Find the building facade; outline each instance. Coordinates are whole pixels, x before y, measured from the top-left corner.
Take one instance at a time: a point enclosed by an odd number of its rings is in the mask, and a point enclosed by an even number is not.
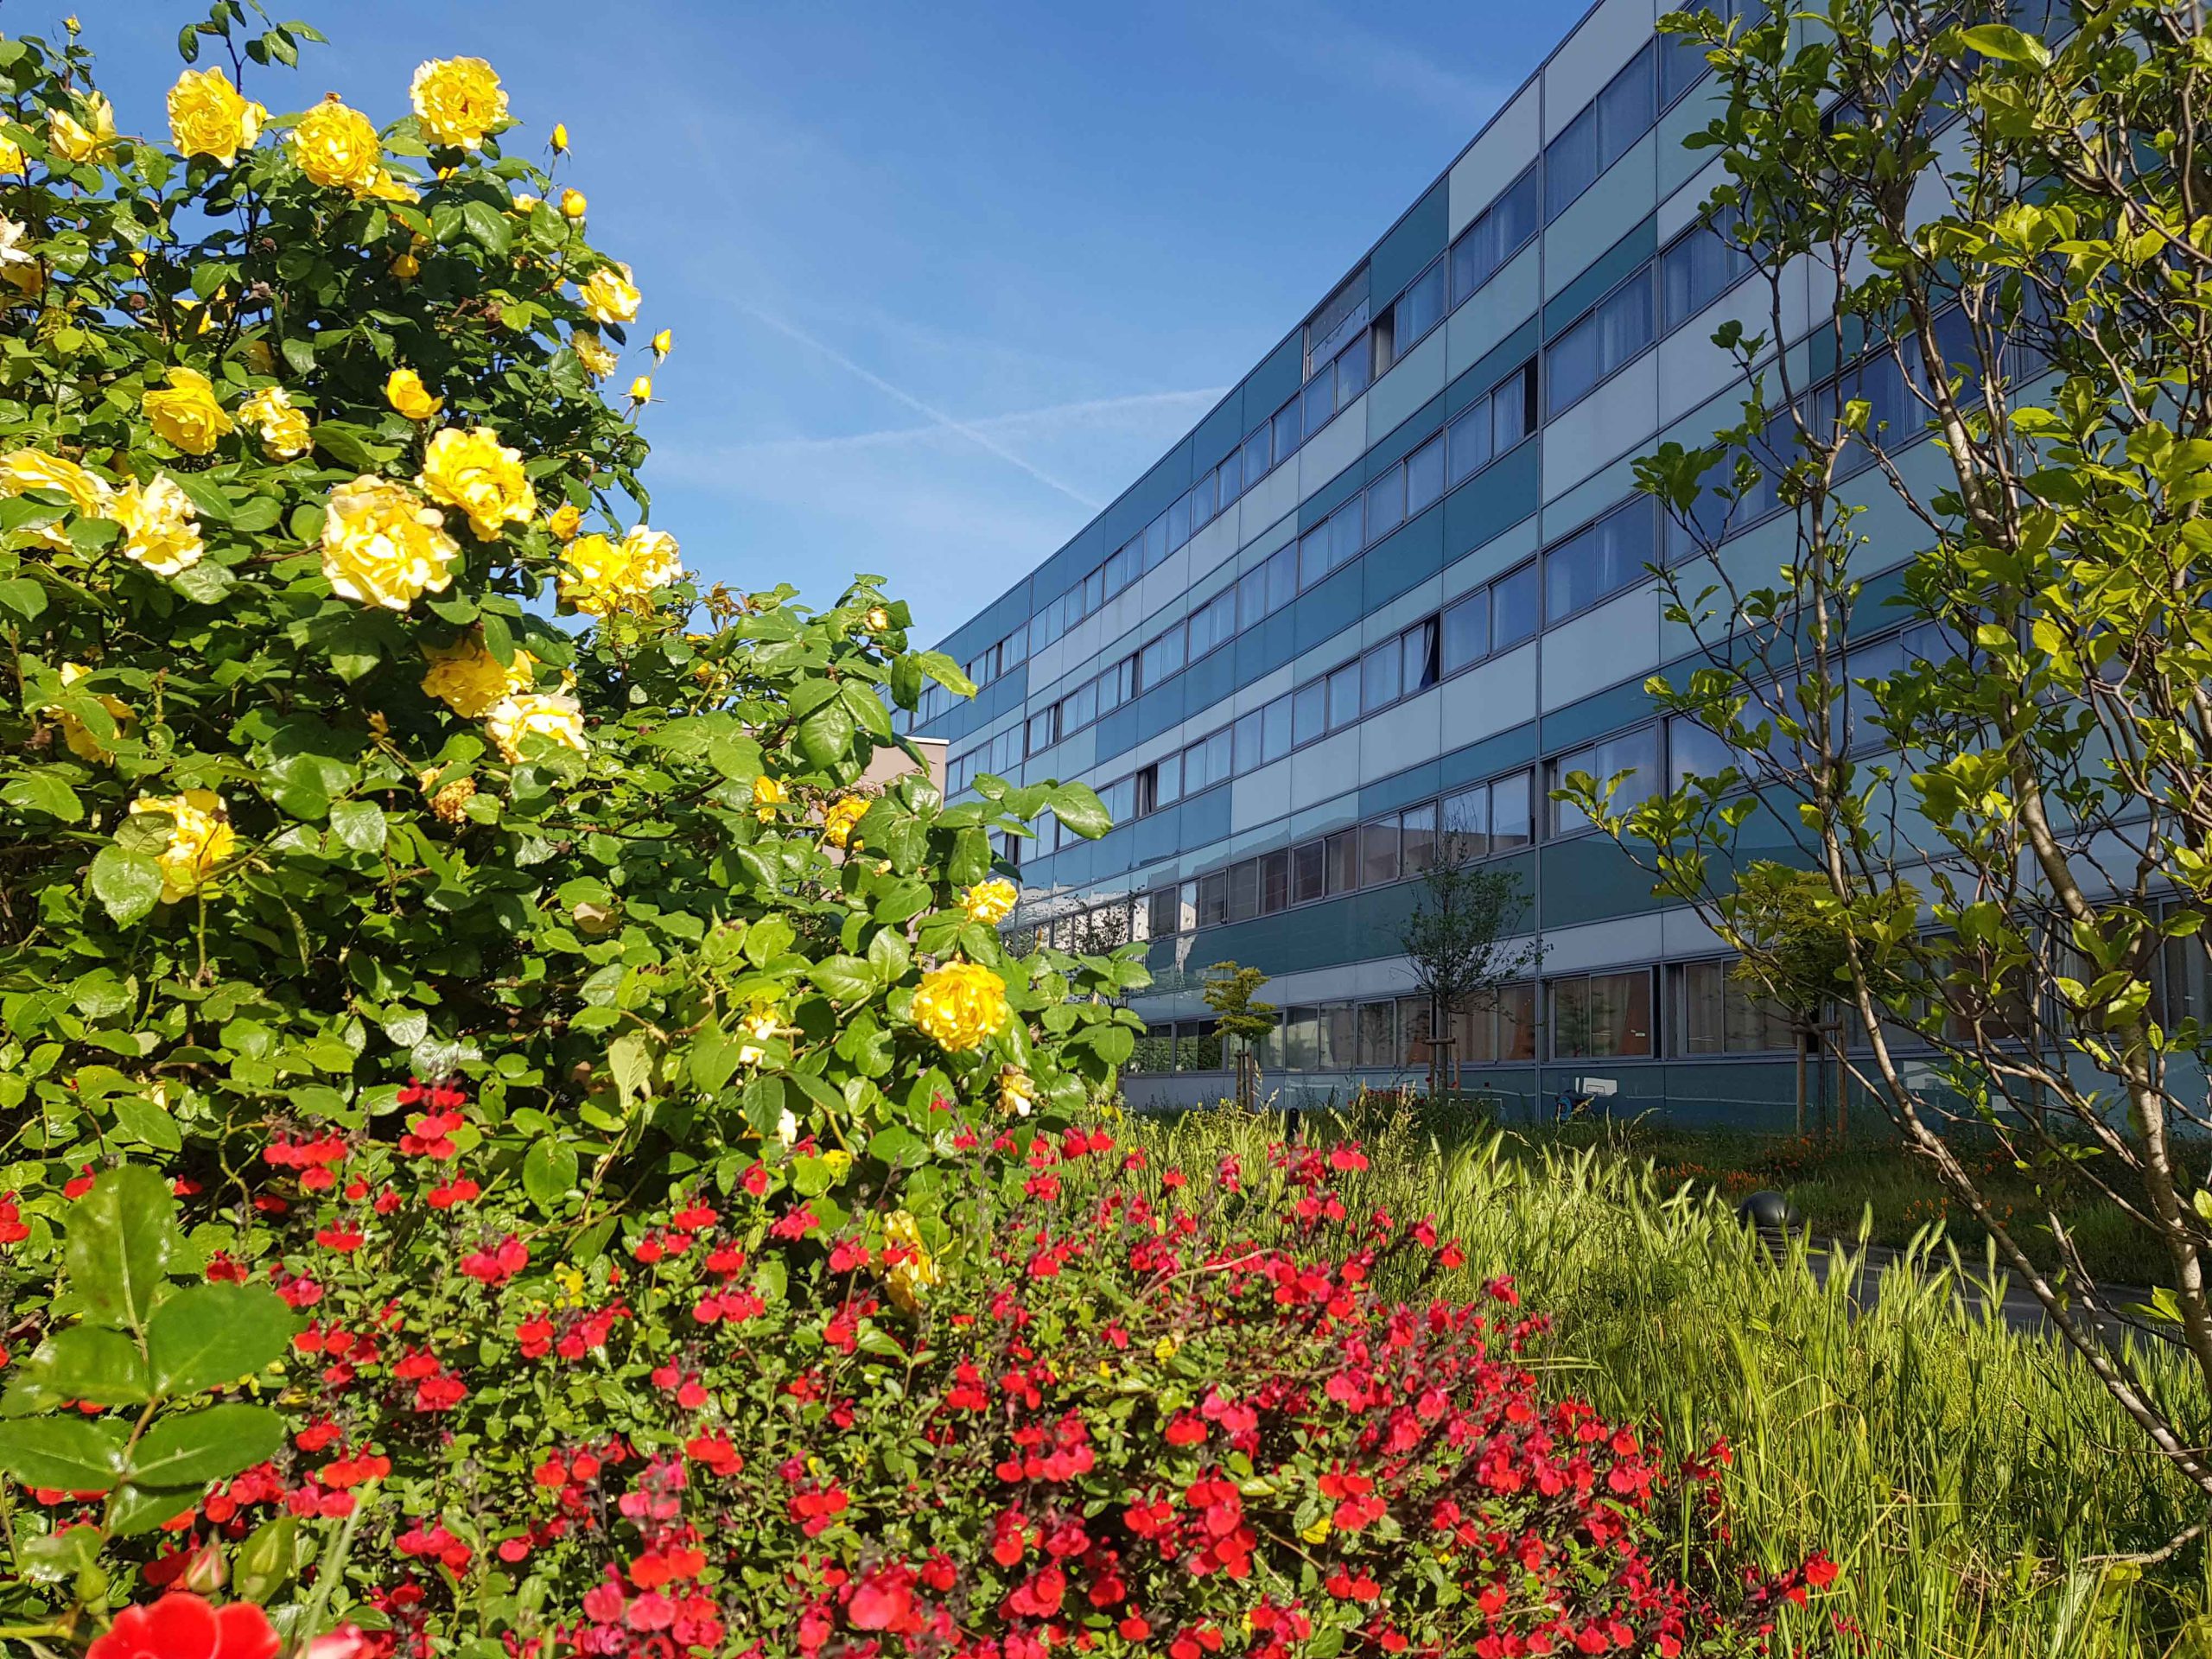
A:
[[[1347,276],[1171,451],[1069,543],[944,641],[981,689],[971,701],[932,693],[910,729],[946,741],[955,796],[980,777],[1082,779],[1100,791],[1117,827],[1089,842],[1052,827],[1020,849],[1027,923],[1076,946],[1143,941],[1157,983],[1136,1005],[1151,1028],[1127,1080],[1133,1103],[1200,1103],[1228,1088],[1198,986],[1207,965],[1228,959],[1264,969],[1286,1023],[1262,1058],[1268,1088],[1301,1099],[1426,1077],[1430,1033],[1398,937],[1440,845],[1516,871],[1546,953],[1541,976],[1452,1033],[1462,1081],[1537,1111],[1575,1092],[1693,1120],[1786,1125],[1796,1101],[1796,1037],[1726,979],[1727,952],[1694,916],[1655,899],[1649,874],[1549,792],[1567,772],[1636,773],[1616,798],[1719,765],[1710,734],[1657,720],[1643,682],[1692,651],[1647,574],[1670,533],[1656,504],[1634,489],[1633,461],[1669,437],[1700,444],[1738,417],[1740,378],[1710,336],[1730,315],[1766,333],[1775,296],[1700,219],[1718,172],[1681,140],[1712,118],[1702,54],[1656,31],[1655,0],[1602,0]],[[1731,556],[1778,563],[1793,531],[1777,520],[1743,523]],[[1807,287],[1783,292],[1782,336],[1817,354]]]

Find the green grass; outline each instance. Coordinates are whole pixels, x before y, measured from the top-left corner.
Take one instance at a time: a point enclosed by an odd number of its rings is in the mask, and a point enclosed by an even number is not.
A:
[[[1529,1305],[1554,1317],[1553,1383],[1614,1414],[1658,1425],[1677,1453],[1725,1436],[1736,1454],[1727,1483],[1740,1536],[1763,1564],[1778,1567],[1821,1547],[1846,1567],[1845,1578],[1789,1637],[1810,1642],[1840,1615],[1864,1637],[1842,1650],[1961,1659],[2156,1655],[2212,1659],[2212,1582],[2201,1542],[2146,1571],[2094,1558],[2155,1548],[2205,1513],[2202,1499],[2143,1449],[2139,1436],[2083,1368],[2044,1338],[2019,1337],[1961,1304],[1957,1283],[1993,1275],[1923,1234],[1871,1311],[1850,1306],[1840,1273],[1820,1289],[1799,1250],[1778,1266],[1766,1258],[1713,1193],[1663,1185],[1645,1165],[1612,1152],[1471,1136],[1450,1144],[1402,1116],[1360,1125],[1373,1166],[1347,1179],[1346,1203],[1356,1218],[1379,1206],[1399,1217],[1430,1212],[1470,1250],[1469,1274],[1512,1273]],[[1219,1111],[1130,1123],[1154,1153],[1199,1175],[1233,1151],[1252,1180],[1281,1121]],[[2154,1384],[2191,1408],[2198,1444],[2208,1424],[2195,1378],[2162,1354],[2135,1356]]]

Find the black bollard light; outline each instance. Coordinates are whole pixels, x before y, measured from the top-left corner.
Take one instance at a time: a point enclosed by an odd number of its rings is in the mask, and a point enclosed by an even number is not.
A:
[[[1802,1219],[1783,1194],[1769,1189],[1751,1193],[1738,1205],[1735,1213],[1740,1224],[1755,1230],[1770,1254],[1778,1256],[1786,1251],[1788,1235],[1800,1224]]]

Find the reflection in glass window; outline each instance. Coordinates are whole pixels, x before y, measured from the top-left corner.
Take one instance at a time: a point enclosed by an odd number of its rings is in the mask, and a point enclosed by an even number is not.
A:
[[[1729,206],[1678,237],[1661,255],[1662,333],[1669,333],[1697,315],[1754,270],[1751,256],[1737,238],[1742,218],[1740,210]]]
[[[1537,564],[1533,561],[1493,583],[1491,589],[1492,651],[1499,652],[1534,636],[1539,628]]]
[[[1648,969],[1626,972],[1587,975],[1552,981],[1549,987],[1553,1058],[1648,1057],[1652,1054],[1651,974]]]
[[[1742,770],[1741,760],[1723,738],[1702,724],[1686,715],[1670,716],[1667,723],[1669,789],[1678,789],[1691,777],[1718,780],[1731,766]]]
[[[1437,632],[1433,619],[1421,622],[1401,635],[1397,644],[1402,658],[1402,694],[1410,696],[1434,684],[1438,677]]]
[[[1488,656],[1490,650],[1490,590],[1484,588],[1466,596],[1442,613],[1442,672],[1448,677]]]
[[[1357,662],[1332,672],[1328,678],[1328,728],[1333,732],[1350,725],[1358,720],[1361,710],[1361,667]]]
[[[1732,962],[1713,961],[1676,965],[1668,970],[1675,988],[1675,1015],[1680,1020],[1679,1042],[1669,1042],[1683,1055],[1795,1052],[1798,1039],[1783,1009],[1770,999],[1758,995],[1733,973]]]
[[[1378,709],[1398,699],[1401,687],[1402,658],[1398,643],[1395,639],[1369,651],[1362,663],[1362,705],[1366,710]]]
[[[1656,121],[1656,42],[1648,43],[1599,95],[1598,99],[1567,125],[1545,149],[1547,218],[1554,219],[1643,136]]]
[[[1317,679],[1296,689],[1292,696],[1293,715],[1293,741],[1295,745],[1303,745],[1326,734],[1328,695],[1326,681]]]
[[[1451,252],[1451,304],[1456,308],[1484,285],[1509,260],[1532,239],[1538,226],[1538,167],[1533,162],[1489,208],[1478,216],[1453,245]]]
[[[1472,1007],[1458,1011],[1453,1019],[1453,1031],[1459,1059],[1462,1065],[1492,1065],[1535,1060],[1535,985],[1524,983],[1503,987],[1492,997],[1477,1000]]]
[[[1365,541],[1371,543],[1400,526],[1406,514],[1405,468],[1396,465],[1367,487],[1365,493]]]
[[[1430,869],[1434,865],[1437,839],[1437,803],[1430,802],[1405,810],[1400,816],[1400,867],[1402,876],[1414,877]]]
[[[1547,551],[1544,557],[1545,613],[1554,624],[1642,580],[1657,557],[1656,501],[1640,495]]]
[[[1319,840],[1301,844],[1292,851],[1292,903],[1301,904],[1319,899],[1325,895],[1325,843]]]
[[[1399,878],[1401,851],[1401,831],[1398,819],[1395,816],[1365,823],[1359,829],[1361,885],[1369,887],[1389,883]]]
[[[1415,517],[1441,498],[1445,489],[1445,442],[1440,433],[1411,454],[1405,463],[1405,513],[1408,518]]]

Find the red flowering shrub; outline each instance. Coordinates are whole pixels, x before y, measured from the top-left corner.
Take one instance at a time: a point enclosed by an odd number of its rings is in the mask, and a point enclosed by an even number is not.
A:
[[[472,1166],[467,1103],[448,1099],[380,1142],[327,1128],[276,1130],[256,1189],[211,1179],[184,1199],[208,1279],[265,1281],[296,1311],[283,1446],[112,1553],[158,1590],[214,1548],[250,1566],[267,1600],[327,1597],[327,1618],[360,1623],[373,1652],[425,1654],[486,1638],[512,1654],[1038,1656],[1060,1645],[1141,1644],[1179,1658],[1418,1650],[1481,1656],[1752,1650],[1771,1606],[1827,1580],[1821,1560],[1777,1581],[1734,1563],[1713,1476],[1724,1448],[1673,1462],[1641,1433],[1542,1389],[1529,1360],[1546,1323],[1424,1220],[1351,1212],[1340,1184],[1365,1164],[1357,1148],[1275,1147],[1265,1168],[1155,1172],[1100,1129],[1028,1127],[989,1146],[948,1129],[945,1162],[910,1180],[911,1214],[830,1186],[849,1166],[806,1142],[767,1163],[734,1158],[650,1213],[600,1217],[581,1196],[537,1214],[505,1168]],[[65,1491],[39,1491],[18,1526],[54,1536],[99,1510]]]

